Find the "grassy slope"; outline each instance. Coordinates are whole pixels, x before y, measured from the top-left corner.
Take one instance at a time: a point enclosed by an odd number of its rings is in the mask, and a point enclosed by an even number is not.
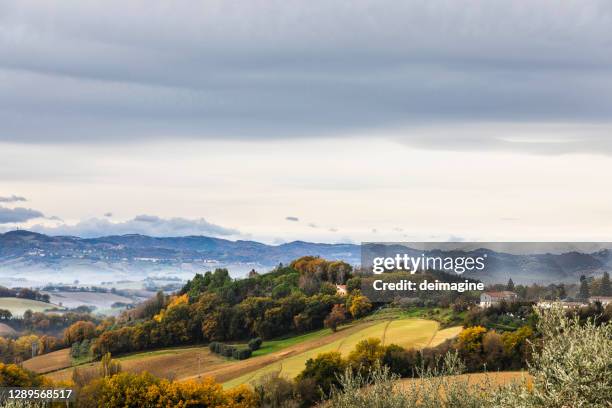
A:
[[[55,307],[60,308],[60,307],[54,304],[34,300],[17,298],[8,298],[4,297],[0,299],[0,309],[5,309],[10,310],[13,315],[21,317],[26,310],[31,310],[34,312],[41,312]]]
[[[170,377],[179,379],[197,377],[201,375],[210,375],[225,380],[233,378],[247,371],[254,370],[273,362],[290,354],[303,351],[311,347],[317,347],[328,341],[332,341],[345,333],[355,330],[354,325],[347,325],[341,331],[332,334],[330,330],[324,329],[298,336],[263,342],[260,354],[249,359],[241,361],[232,360],[210,353],[207,346],[178,347],[162,349],[126,355],[118,358],[124,370],[132,372],[148,371],[155,375],[162,377]],[[47,374],[52,380],[65,380],[71,377],[73,368],[67,363],[63,369]],[[99,362],[95,362],[78,366],[80,370],[97,370]],[[43,365],[47,354],[35,358],[41,360],[36,364]],[[372,323],[360,323],[359,327],[366,326]]]
[[[453,328],[449,330],[439,331],[439,324],[433,321],[420,319],[406,318],[408,319],[374,321],[372,325],[363,328],[329,343],[286,358],[257,370],[228,381],[224,385],[230,388],[237,385],[249,382],[269,372],[279,371],[281,375],[291,378],[295,377],[304,367],[307,360],[316,356],[321,353],[332,351],[338,351],[346,357],[359,341],[372,337],[380,338],[384,344],[394,343],[404,347],[413,347],[420,348],[432,345],[433,339],[438,343],[457,334],[460,328]]]
[[[249,359],[241,361],[230,360],[211,353],[207,347],[177,347],[132,354],[119,357],[123,370],[133,372],[148,371],[159,377],[182,379],[211,375],[219,381],[225,381],[228,387],[247,382],[270,371],[278,371],[287,376],[296,376],[303,368],[306,360],[326,351],[339,351],[346,356],[359,341],[371,337],[379,337],[387,344],[393,343],[408,347],[423,347],[435,345],[457,334],[462,329],[458,327],[441,330],[439,323],[429,320],[410,318],[397,319],[397,313],[385,313],[344,326],[336,333],[324,329],[298,336],[264,342],[261,348]],[[71,377],[73,369],[68,362],[64,367],[47,375],[54,380],[65,380]],[[80,365],[79,370],[97,370],[98,362]],[[45,356],[39,356],[36,365],[45,366]]]
[[[280,339],[276,340],[264,341],[260,349],[253,352],[252,356],[255,357],[262,356],[279,351],[292,346],[306,341],[315,339],[323,337],[332,333],[330,329],[324,329],[316,331],[307,334]]]

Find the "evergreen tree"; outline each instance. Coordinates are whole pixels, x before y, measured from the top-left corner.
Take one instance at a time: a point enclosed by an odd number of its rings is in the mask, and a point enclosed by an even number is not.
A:
[[[580,281],[579,298],[583,300],[587,300],[590,296],[590,294],[588,282],[585,276],[581,274]]]
[[[612,289],[610,281],[610,276],[608,272],[606,270],[603,275],[601,282],[600,291],[601,296],[612,296]]]
[[[510,278],[508,281],[506,288],[506,290],[510,291],[514,291],[515,287],[513,280]]]
[[[558,285],[558,297],[559,299],[563,299],[567,297],[567,295],[564,282]]]

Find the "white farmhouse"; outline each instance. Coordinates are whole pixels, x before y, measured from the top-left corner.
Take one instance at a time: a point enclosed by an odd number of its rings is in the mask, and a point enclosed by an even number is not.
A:
[[[491,291],[492,292],[483,292],[480,297],[480,307],[486,308],[497,305],[503,301],[507,302],[511,302],[516,301],[518,297],[516,293],[509,291],[499,291],[495,292]]]

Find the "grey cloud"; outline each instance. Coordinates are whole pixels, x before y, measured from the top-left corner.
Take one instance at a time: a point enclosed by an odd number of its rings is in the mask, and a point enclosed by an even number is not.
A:
[[[24,202],[28,200],[24,197],[13,195],[9,196],[0,196],[0,202],[8,203],[19,202]]]
[[[113,216],[113,213],[109,212],[103,214],[105,218],[106,217],[109,218]]]
[[[37,218],[44,217],[44,214],[39,211],[20,207],[14,208],[6,208],[0,206],[0,224],[18,223],[25,222]]]
[[[165,219],[156,216],[140,215],[132,219],[122,222],[112,222],[107,219],[94,218],[81,221],[74,225],[62,224],[54,227],[38,225],[29,228],[34,231],[51,235],[72,235],[82,237],[96,237],[108,235],[139,234],[154,236],[179,236],[198,235],[221,236],[241,236],[240,232],[235,229],[223,227],[209,222],[202,218],[198,219],[174,218]]]
[[[314,223],[308,223],[308,226],[315,229],[318,228],[318,225]]]
[[[467,4],[449,0],[436,0],[408,2],[334,0],[322,3],[223,1],[173,3],[171,9],[161,0],[130,4],[118,1],[65,3],[60,1],[10,0],[0,4],[0,100],[1,141],[54,143],[119,142],[172,137],[195,138],[283,138],[350,134],[358,130],[375,135],[386,129],[408,129],[398,138],[405,143],[430,148],[494,148],[557,153],[552,144],[504,143],[487,132],[476,134],[419,135],[413,128],[431,123],[570,123],[579,127],[591,123],[609,123],[612,112],[612,53],[606,51],[612,41],[612,6],[607,0],[523,3],[480,0]],[[587,127],[578,129],[582,141],[571,146],[574,150],[612,152],[612,145]]]
[[[299,218],[297,217],[292,216],[289,216],[285,217],[285,220],[295,222],[299,222]]]
[[[161,219],[160,218],[156,216],[146,215],[139,215],[135,217],[133,221],[139,222],[152,223],[157,223],[161,221]]]

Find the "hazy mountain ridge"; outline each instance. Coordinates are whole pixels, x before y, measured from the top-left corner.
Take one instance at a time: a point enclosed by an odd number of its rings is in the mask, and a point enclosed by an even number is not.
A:
[[[194,273],[226,265],[236,277],[253,268],[262,272],[282,262],[286,263],[303,255],[316,255],[329,259],[340,259],[357,266],[361,261],[361,246],[353,244],[328,244],[297,241],[279,245],[269,245],[254,241],[234,241],[204,236],[168,237],[154,237],[135,234],[94,238],[83,238],[67,236],[50,236],[21,230],[0,234],[0,277],[18,279],[25,276],[36,276],[37,272],[86,274],[102,279],[107,275],[123,278],[163,273],[172,274],[179,272],[188,277]],[[576,282],[580,275],[596,275],[612,269],[612,251],[605,249],[590,253],[571,251],[559,254],[551,253],[517,255],[485,249],[443,251],[439,250],[426,251],[391,245],[385,247],[388,254],[400,250],[418,256],[424,252],[430,255],[444,255],[467,256],[486,253],[488,258],[486,271],[474,273],[465,273],[466,277],[474,278],[487,282],[505,282],[511,277],[515,282],[531,283]]]
[[[331,259],[342,259],[353,264],[359,264],[360,249],[358,245],[346,244],[320,244],[297,241],[275,246],[252,241],[233,241],[203,236],[171,237],[160,238],[133,234],[129,235],[92,238],[84,238],[61,236],[54,237],[21,230],[0,234],[0,276],[11,274],[17,277],[23,272],[29,274],[38,269],[64,271],[74,270],[103,272],[107,270],[111,273],[145,275],[152,272],[165,272],[174,273],[178,271],[192,273],[220,266],[228,266],[233,273],[241,274],[250,269],[265,270],[275,266],[280,262],[287,263],[294,259],[307,254],[314,254]]]

